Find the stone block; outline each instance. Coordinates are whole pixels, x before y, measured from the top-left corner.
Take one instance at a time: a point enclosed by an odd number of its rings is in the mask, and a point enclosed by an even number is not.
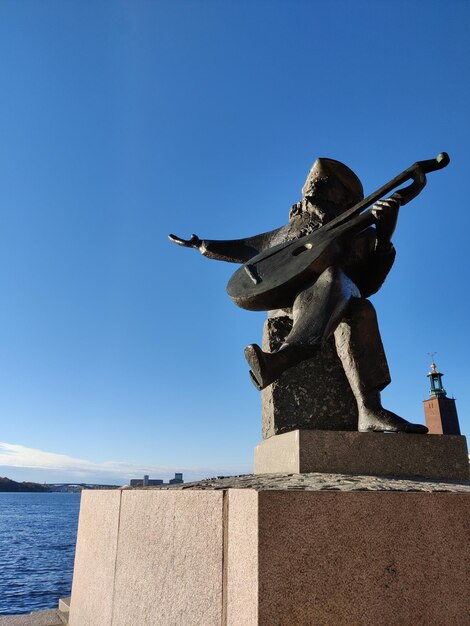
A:
[[[0,617],[0,626],[63,626],[66,622],[60,611],[56,610],[47,610],[43,611],[36,611],[30,614],[22,615]]]
[[[254,587],[258,598],[258,620],[245,625],[273,626],[351,625],[364,626],[469,624],[470,600],[468,593],[468,566],[470,555],[470,496],[438,493],[425,494],[384,492],[362,493],[275,491],[259,492],[257,507],[258,541],[258,585]]]
[[[225,554],[227,563],[225,581],[225,612],[226,626],[243,626],[251,624],[257,624],[259,599],[258,592],[258,492],[252,489],[230,489],[227,493],[227,501],[226,522],[227,526]]]
[[[405,477],[410,476],[439,479],[464,480],[469,479],[469,466],[466,439],[462,436],[369,433],[311,430],[298,430],[275,436],[261,442],[255,449],[254,474],[286,473],[308,473],[312,472]]]
[[[136,490],[123,492],[116,569],[112,626],[146,625],[219,626],[222,609],[223,539],[223,492]]]
[[[69,613],[70,609],[70,606],[71,598],[69,595],[68,597],[60,598],[58,604],[58,610],[64,613]]]
[[[101,626],[112,626],[113,591],[115,576],[121,495],[121,490],[86,490],[82,492],[75,559],[69,622],[70,626],[97,626],[97,615]]]
[[[337,354],[332,336],[318,355],[284,372],[279,379],[261,392],[262,402],[262,439],[297,429],[320,429],[350,431],[357,431],[357,405]],[[292,327],[292,320],[288,315],[267,318],[265,323],[263,337],[263,351],[273,351],[279,348]]]
[[[260,488],[222,489],[219,483],[203,489],[124,491],[118,512],[113,499],[120,492],[96,492],[83,500],[74,580],[71,610],[71,626],[195,626],[282,626],[349,625],[366,626],[467,624],[470,613],[468,590],[468,564],[470,560],[470,488],[448,483],[454,493],[439,491],[447,486],[427,484],[428,492],[392,491],[394,482],[371,491],[327,491],[303,487],[287,478],[285,489]],[[108,577],[110,553],[115,555],[114,577]],[[103,520],[107,520],[113,532],[103,533]],[[81,616],[90,616],[93,607],[93,619],[81,622]],[[85,553],[87,569],[83,568]]]
[[[223,491],[166,491],[146,489],[142,490],[84,491],[82,497],[70,612],[70,626],[157,626],[161,625],[202,626],[218,626],[222,611],[223,548]]]

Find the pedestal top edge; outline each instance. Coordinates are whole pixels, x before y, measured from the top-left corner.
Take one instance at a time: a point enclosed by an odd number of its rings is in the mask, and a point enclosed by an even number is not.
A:
[[[175,485],[140,487],[123,487],[125,491],[145,490],[158,491],[251,489],[257,491],[271,490],[286,491],[333,491],[352,492],[363,491],[374,492],[378,491],[397,492],[425,492],[470,493],[470,481],[438,480],[409,477],[405,478],[359,475],[315,473],[307,474],[272,474],[242,475],[230,477],[222,477]]]

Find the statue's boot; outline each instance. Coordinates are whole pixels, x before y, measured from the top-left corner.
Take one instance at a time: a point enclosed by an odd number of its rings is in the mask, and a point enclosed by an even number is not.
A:
[[[250,344],[244,349],[245,357],[250,367],[250,376],[252,381],[257,388],[261,390],[273,383],[286,370],[300,362],[307,357],[302,350],[287,346],[274,353],[263,352],[261,348],[256,344]]]
[[[272,353],[263,352],[257,344],[248,345],[245,350],[245,356],[251,368],[250,375],[253,382],[257,388],[261,390],[273,383],[286,370],[315,355],[334,330],[344,315],[352,298],[360,296],[357,286],[339,268],[327,267],[320,276],[296,295],[292,308],[293,324],[292,329],[279,349]]]
[[[383,407],[380,400],[380,392],[376,391],[364,395],[358,403],[358,432],[400,432],[414,434],[427,434],[428,428],[423,425],[411,423]]]

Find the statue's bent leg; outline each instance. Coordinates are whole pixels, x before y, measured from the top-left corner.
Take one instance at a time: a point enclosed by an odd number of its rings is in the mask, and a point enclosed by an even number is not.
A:
[[[352,298],[361,297],[357,287],[342,270],[330,267],[322,273],[314,283],[299,293],[294,300],[293,309],[293,327],[280,350],[290,347],[291,351],[304,350],[310,356],[315,353],[318,348],[322,346],[343,318]]]
[[[425,434],[428,430],[425,426],[410,423],[392,412],[382,407],[380,393],[390,382],[390,375],[378,327],[375,310],[372,304],[364,299],[352,298],[346,316],[337,327],[334,333],[337,352],[358,405],[358,430],[362,432],[375,431],[382,432],[386,431]]]
[[[343,318],[351,298],[360,296],[358,289],[354,283],[339,269],[329,267],[311,284],[296,295],[293,305],[293,327],[280,349],[273,353],[264,353],[258,345],[252,344],[245,349],[245,355],[251,369],[250,374],[254,383],[259,389],[263,389],[272,383],[287,369],[313,356],[329,337]]]

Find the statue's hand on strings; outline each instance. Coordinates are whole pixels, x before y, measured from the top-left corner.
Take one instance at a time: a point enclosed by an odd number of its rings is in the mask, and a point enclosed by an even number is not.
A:
[[[378,247],[386,247],[390,244],[397,222],[400,203],[398,199],[392,197],[384,200],[380,200],[373,206],[371,210],[376,222],[376,226],[378,243]]]
[[[181,238],[171,233],[168,237],[174,243],[181,246],[185,247],[189,247],[197,249],[200,249],[202,243],[196,234],[192,235],[191,239],[187,240]]]

